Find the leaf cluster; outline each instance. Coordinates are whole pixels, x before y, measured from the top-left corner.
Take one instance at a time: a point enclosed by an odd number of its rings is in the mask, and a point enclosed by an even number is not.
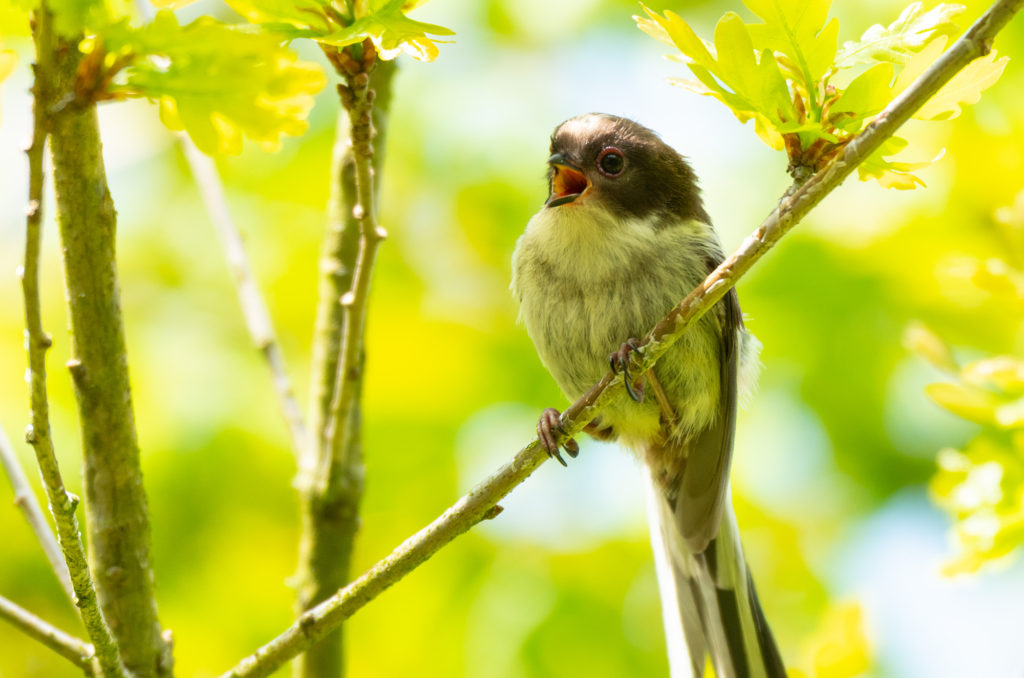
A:
[[[912,2],[890,26],[873,25],[857,40],[838,46],[839,20],[827,20],[831,0],[744,0],[745,5],[761,22],[747,23],[732,11],[717,22],[712,42],[702,40],[684,20],[670,10],[659,14],[644,6],[647,17],[634,17],[640,29],[680,52],[669,57],[685,62],[695,79],[674,79],[672,83],[723,102],[741,122],[754,121],[756,134],[773,149],[788,151],[791,172],[799,178],[822,167],[891,101],[940,56],[949,36],[958,32],[952,20],[964,7],[943,2],[925,13],[922,2]],[[977,102],[981,92],[999,79],[1007,60],[992,53],[966,67],[914,116],[924,120],[946,120],[960,115],[962,105]],[[907,163],[890,159],[908,145],[903,138],[892,137],[858,169],[861,179],[873,178],[886,187],[908,189],[924,183],[911,172],[934,161]]]
[[[249,21],[287,38],[308,38],[333,47],[344,47],[361,43],[365,40],[371,40],[380,58],[390,60],[403,53],[422,61],[433,61],[439,54],[435,36],[449,36],[455,34],[449,29],[438,25],[417,21],[407,16],[407,12],[422,4],[427,0],[233,0],[225,0],[231,7]],[[175,7],[191,3],[195,0],[155,0],[155,4]]]
[[[412,20],[405,14],[425,0],[226,0],[251,23],[233,26],[206,16],[181,26],[169,8],[159,11],[152,22],[139,26],[132,22],[130,0],[47,0],[57,33],[77,43],[83,55],[73,92],[79,102],[145,97],[158,103],[161,121],[171,129],[185,131],[205,153],[241,153],[244,136],[269,149],[277,149],[283,136],[304,134],[314,95],[327,83],[320,66],[299,60],[293,51],[281,43],[300,37],[311,38],[336,50],[371,40],[379,58],[392,59],[404,52],[424,61],[434,60],[439,50],[429,35],[451,35],[449,29]],[[38,0],[13,0],[24,16],[39,7]],[[0,52],[0,78],[13,66],[13,56]],[[157,0],[156,4],[173,9],[193,0]]]
[[[928,385],[926,392],[933,401],[956,416],[982,426],[981,432],[961,449],[946,448],[938,456],[938,469],[931,482],[931,492],[936,501],[956,519],[955,535],[960,554],[946,569],[949,573],[974,572],[987,562],[1009,554],[1024,541],[1024,358],[1011,355],[987,357],[960,366],[951,349],[942,339],[919,324],[908,329],[904,341],[908,347],[951,376],[951,381]],[[967,275],[975,285],[1011,307],[1024,308],[1024,271],[1004,259],[992,259],[975,266]],[[997,213],[997,222],[1007,232],[1010,254],[1024,255],[1024,196],[1022,192],[1017,210],[1005,209]]]
[[[114,98],[145,97],[158,102],[161,120],[171,129],[186,131],[200,149],[208,153],[240,153],[244,135],[273,150],[279,145],[281,134],[299,136],[306,130],[306,117],[313,104],[313,96],[326,82],[322,68],[313,63],[299,61],[296,55],[272,36],[228,25],[206,16],[182,27],[170,10],[162,10],[150,24],[134,29],[123,23],[111,27],[93,49],[103,51],[107,65],[126,64],[107,89],[107,95]]]

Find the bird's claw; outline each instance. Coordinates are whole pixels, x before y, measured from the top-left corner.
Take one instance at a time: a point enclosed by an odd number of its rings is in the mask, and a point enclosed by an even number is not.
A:
[[[561,425],[560,412],[554,408],[546,408],[542,414],[537,425],[538,439],[547,452],[549,456],[555,459],[563,466],[568,466],[560,453],[560,448],[556,441],[558,436],[564,436],[565,432]],[[562,445],[569,456],[573,458],[577,457],[579,450],[578,443],[572,438],[567,438]]]
[[[629,370],[631,353],[640,354],[640,345],[638,339],[630,338],[620,346],[619,350],[610,354],[609,361],[613,375],[621,372],[624,376],[624,384],[628,394],[636,403],[644,402],[645,390],[641,379],[634,379]]]

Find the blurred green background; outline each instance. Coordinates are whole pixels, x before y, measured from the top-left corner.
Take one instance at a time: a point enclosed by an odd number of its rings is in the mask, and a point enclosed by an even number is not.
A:
[[[923,320],[968,357],[993,353],[1024,354],[1021,309],[994,300],[956,275],[963,262],[1006,255],[992,216],[1024,190],[1024,19],[1017,18],[995,42],[1012,59],[1001,81],[952,124],[911,123],[909,160],[947,156],[921,174],[928,188],[897,193],[851,179],[739,284],[740,301],[764,347],[760,390],[740,418],[733,479],[740,523],[757,585],[789,665],[819,676],[1019,678],[1024,670],[1024,567],[1012,562],[971,577],[947,578],[938,571],[951,556],[948,518],[931,504],[925,488],[941,446],[962,446],[977,430],[929,402],[922,389],[943,375],[900,345],[908,321]],[[434,517],[528,441],[542,407],[565,405],[520,326],[507,284],[514,241],[543,200],[547,137],[558,122],[579,112],[605,111],[637,118],[690,158],[702,182],[707,207],[730,251],[762,220],[788,185],[784,157],[769,150],[719,103],[667,86],[665,77],[683,73],[629,18],[640,7],[628,0],[433,0],[415,15],[458,32],[433,64],[402,59],[390,122],[379,219],[392,235],[380,252],[369,320],[365,439],[368,484],[354,570],[360,572]],[[154,564],[162,623],[174,632],[179,676],[216,676],[291,623],[298,513],[291,452],[266,370],[249,341],[221,250],[177,145],[145,101],[101,108],[106,162],[119,217],[119,261],[135,400],[153,528]],[[504,502],[505,513],[461,538],[357,615],[347,626],[351,676],[607,677],[668,675],[637,462],[611,445],[587,443],[568,471],[549,463]],[[242,156],[218,162],[300,394],[306,394],[320,241],[324,222],[336,102],[329,86],[318,99],[307,134],[269,155],[250,144]],[[24,39],[7,37],[21,63],[2,87],[0,143],[0,419],[31,473],[32,453],[19,437],[28,417],[18,265],[22,254],[30,51]],[[0,592],[69,631],[81,632],[4,482],[0,486]],[[45,214],[44,323],[56,340],[48,361],[55,442],[70,489],[81,490],[77,418],[65,369],[68,340],[52,201]],[[0,624],[0,677],[76,675],[69,664]],[[836,2],[841,41],[857,38],[871,23],[891,23],[904,7],[898,1]],[[654,9],[675,9],[706,36],[724,10],[745,11],[738,2],[650,3]],[[210,1],[182,11],[182,18],[230,11]],[[972,1],[960,21],[966,27],[988,4]]]

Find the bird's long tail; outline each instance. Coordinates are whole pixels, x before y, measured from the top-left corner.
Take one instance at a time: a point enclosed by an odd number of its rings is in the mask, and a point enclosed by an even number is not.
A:
[[[745,562],[730,497],[726,495],[720,530],[703,553],[696,554],[689,551],[679,533],[673,511],[653,481],[647,481],[647,504],[667,641],[671,678],[703,678],[706,658],[710,657],[717,678],[786,678],[785,668],[758,599],[752,578]]]

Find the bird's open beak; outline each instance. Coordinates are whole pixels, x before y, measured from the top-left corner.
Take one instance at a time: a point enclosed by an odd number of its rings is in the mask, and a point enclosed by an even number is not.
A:
[[[554,207],[570,203],[580,197],[590,184],[580,168],[573,164],[561,153],[556,153],[549,158],[548,162],[555,171],[551,181],[551,191],[545,206]]]

